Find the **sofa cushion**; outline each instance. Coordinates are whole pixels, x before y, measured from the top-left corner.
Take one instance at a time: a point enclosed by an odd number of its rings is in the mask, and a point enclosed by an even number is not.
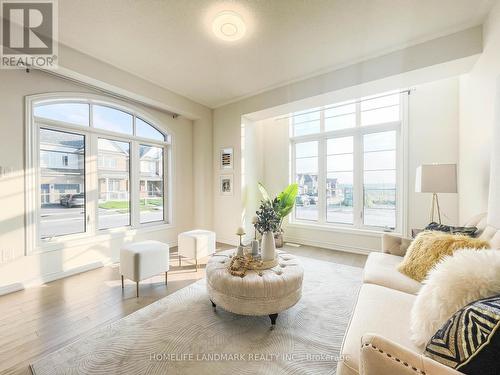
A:
[[[358,299],[357,304],[349,325],[344,341],[341,353],[343,359],[338,366],[338,374],[358,374],[359,370],[361,342],[361,337],[367,333],[378,334],[383,336],[408,349],[418,353],[423,353],[423,347],[418,347],[413,344],[410,339],[410,312],[416,296],[406,293],[381,286],[372,284],[363,284]]]
[[[418,281],[423,281],[432,267],[446,255],[452,255],[455,250],[466,248],[474,249],[478,250],[490,247],[488,242],[478,238],[472,238],[462,235],[455,235],[433,231],[424,231],[417,236],[408,249],[403,261],[398,268],[398,270]]]
[[[489,242],[491,248],[500,250],[500,229],[497,228],[491,225],[487,225],[479,237],[481,239]]]
[[[472,226],[477,227],[478,231],[476,233],[477,236],[479,232],[481,234],[487,225],[487,213],[482,213],[477,215],[476,215],[464,223],[463,222],[463,226]]]
[[[364,283],[374,284],[412,294],[417,294],[421,287],[421,283],[401,273],[396,269],[403,259],[402,257],[390,254],[373,252],[368,257],[363,274],[363,279]]]

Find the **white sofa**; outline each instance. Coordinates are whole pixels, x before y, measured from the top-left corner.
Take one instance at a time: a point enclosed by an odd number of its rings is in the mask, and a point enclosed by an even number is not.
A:
[[[396,267],[401,261],[411,240],[388,234],[384,234],[382,241],[382,253],[370,253],[363,273],[363,284],[360,291],[355,309],[345,336],[341,351],[341,360],[337,365],[337,375],[406,375],[461,374],[423,355],[424,347],[418,347],[410,339],[410,311],[422,284],[398,272]],[[493,248],[500,249],[500,230],[486,224],[486,214],[480,214],[464,224],[468,226],[476,226],[481,232],[480,238],[488,240]]]

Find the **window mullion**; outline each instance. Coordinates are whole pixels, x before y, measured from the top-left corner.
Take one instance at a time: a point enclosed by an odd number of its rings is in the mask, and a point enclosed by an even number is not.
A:
[[[320,137],[318,145],[318,208],[318,223],[322,224],[326,223],[326,188],[327,184],[326,171],[326,152],[327,154],[326,145],[326,140],[324,137]]]
[[[130,181],[129,185],[130,193],[130,216],[130,222],[133,227],[138,227],[140,224],[140,205],[139,192],[140,164],[139,149],[139,145],[137,141],[132,141],[131,144],[130,167]]]
[[[353,208],[353,223],[354,227],[359,228],[363,226],[363,208],[364,204],[363,183],[363,147],[361,127],[361,104],[358,100],[356,103],[356,132],[353,139],[354,145],[354,164],[353,193],[354,197]]]
[[[353,188],[353,194],[354,198],[353,207],[353,223],[354,227],[358,228],[363,225],[363,221],[362,217],[363,211],[363,165],[362,142],[362,135],[358,133],[354,137],[354,165]]]
[[[325,115],[324,110],[321,110],[320,113],[320,132],[322,135],[325,131]]]
[[[326,185],[327,180],[326,175],[326,141],[325,137],[321,136],[318,143],[318,208],[318,221],[321,225],[326,223]],[[325,129],[325,117],[324,110],[320,110],[320,133],[324,135]]]
[[[172,223],[172,218],[173,212],[171,212],[170,201],[170,197],[172,194],[171,185],[171,181],[165,176],[168,176],[171,168],[171,163],[170,165],[171,158],[170,147],[164,145],[163,150],[163,221],[166,223]]]
[[[290,183],[297,183],[296,169],[295,148],[295,142],[294,140],[290,140],[289,146],[290,150]],[[292,219],[293,223],[296,219],[296,203],[293,208]]]
[[[28,131],[31,136],[32,143],[31,146],[31,154],[28,160],[31,161],[30,170],[34,171],[32,174],[28,173],[27,177],[33,177],[28,186],[29,186],[31,191],[37,191],[34,195],[30,194],[29,204],[26,206],[31,209],[33,213],[30,219],[33,230],[29,232],[32,235],[28,237],[27,245],[28,247],[27,252],[30,252],[40,247],[41,242],[40,231],[41,194],[41,178],[40,155],[40,126],[33,126],[34,132],[29,125],[29,129]],[[30,113],[32,112],[30,107]]]
[[[86,232],[93,235],[97,232],[98,222],[98,206],[99,202],[98,191],[98,181],[97,170],[98,166],[97,159],[97,136],[89,133],[85,133],[86,146],[85,151],[85,181],[86,197],[85,208]]]
[[[403,234],[405,237],[409,235],[409,230],[408,223],[409,219],[408,214],[408,202],[409,192],[408,188],[409,174],[409,158],[408,154],[409,146],[409,128],[409,92],[401,94],[401,100],[400,117],[401,123],[399,127],[397,139],[397,149],[396,156],[398,165],[397,166],[397,172],[398,176],[397,183],[398,184],[397,189],[399,192],[397,196],[396,207],[397,212],[396,221],[396,230]]]
[[[89,128],[92,129],[94,128],[93,121],[93,104],[91,103],[89,103]]]

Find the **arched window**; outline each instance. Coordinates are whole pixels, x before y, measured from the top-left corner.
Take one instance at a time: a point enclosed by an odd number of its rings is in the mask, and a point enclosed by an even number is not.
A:
[[[27,123],[27,161],[29,165],[27,180],[32,187],[28,196],[31,249],[43,249],[45,244],[64,238],[91,235],[114,228],[136,228],[148,225],[164,224],[169,222],[168,165],[170,161],[171,137],[155,120],[131,107],[103,98],[86,95],[66,97],[48,95],[28,98],[29,119]]]

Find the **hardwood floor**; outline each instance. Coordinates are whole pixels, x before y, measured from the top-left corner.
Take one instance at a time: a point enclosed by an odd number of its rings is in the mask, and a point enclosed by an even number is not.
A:
[[[198,272],[187,261],[183,261],[182,268],[178,266],[177,248],[172,248],[170,259],[171,266],[168,278],[168,287],[164,283],[164,275],[159,275],[140,283],[140,298],[135,298],[135,282],[125,280],[125,289],[122,294],[121,281],[118,265],[108,266],[0,297],[0,374],[31,374],[29,363],[74,341],[94,328],[113,322],[204,277],[204,265],[206,261],[202,261]],[[304,246],[299,247],[286,247],[285,250],[297,255],[358,267],[363,267],[366,260],[366,256]],[[233,248],[232,246],[218,244],[217,251]]]

